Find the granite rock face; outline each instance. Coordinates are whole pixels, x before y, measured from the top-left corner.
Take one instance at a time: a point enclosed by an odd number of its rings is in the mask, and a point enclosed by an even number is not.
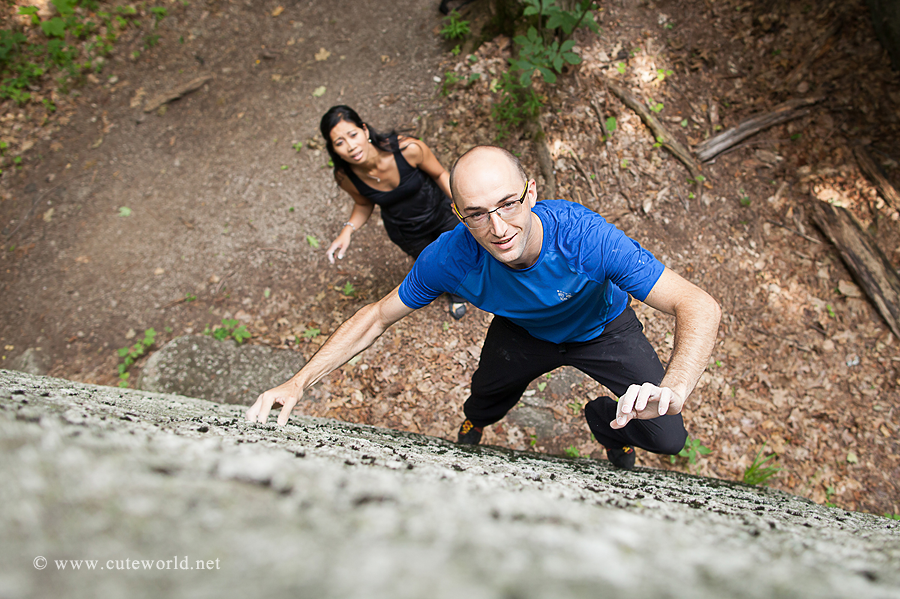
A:
[[[195,335],[175,338],[149,357],[137,384],[138,388],[149,391],[165,393],[173,393],[225,403],[248,405],[253,403],[261,392],[285,382],[306,363],[301,353],[285,350],[276,350],[261,346],[238,345],[230,340],[220,341],[208,336]]]
[[[430,437],[295,415],[285,428],[243,422],[242,408],[184,397],[86,385],[0,370],[0,501],[0,597],[145,597],[498,598],[761,598],[900,597],[900,521],[825,507],[774,490],[656,470],[614,471],[604,460],[566,459],[486,447],[464,447]]]
[[[40,375],[46,375],[49,371],[50,365],[50,361],[48,356],[40,351],[39,348],[28,348],[15,358],[11,359],[8,363],[4,364],[5,369],[24,372],[29,374]]]

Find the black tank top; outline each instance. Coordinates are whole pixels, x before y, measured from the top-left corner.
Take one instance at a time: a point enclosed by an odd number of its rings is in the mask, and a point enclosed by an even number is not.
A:
[[[345,171],[359,193],[381,208],[382,218],[387,223],[406,230],[426,228],[437,219],[441,219],[444,213],[449,208],[450,200],[431,177],[420,169],[411,166],[404,157],[399,146],[398,138],[395,134],[388,139],[400,176],[400,184],[392,190],[386,191],[376,190],[365,183],[349,168]]]

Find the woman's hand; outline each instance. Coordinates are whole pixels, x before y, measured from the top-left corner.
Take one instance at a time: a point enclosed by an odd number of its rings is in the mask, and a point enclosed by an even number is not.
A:
[[[335,252],[337,252],[337,258],[342,260],[350,244],[352,232],[349,227],[345,227],[341,233],[332,243],[329,247],[326,253],[329,261],[331,264],[335,264]]]

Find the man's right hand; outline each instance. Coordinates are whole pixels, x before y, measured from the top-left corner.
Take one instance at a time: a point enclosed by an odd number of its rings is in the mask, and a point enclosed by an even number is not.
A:
[[[294,383],[292,379],[279,386],[269,390],[260,395],[255,403],[245,413],[246,420],[250,422],[266,423],[272,407],[277,404],[283,406],[277,420],[277,425],[282,426],[286,424],[294,407],[303,395],[303,389]]]

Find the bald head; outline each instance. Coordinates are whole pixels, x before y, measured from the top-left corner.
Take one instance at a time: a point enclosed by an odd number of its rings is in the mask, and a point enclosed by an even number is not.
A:
[[[499,174],[516,177],[517,181],[522,184],[527,180],[525,172],[518,158],[504,149],[496,146],[475,146],[463,154],[454,164],[450,172],[450,185],[452,194],[455,199],[459,192],[473,186],[480,186],[480,180],[485,176],[495,176]]]

